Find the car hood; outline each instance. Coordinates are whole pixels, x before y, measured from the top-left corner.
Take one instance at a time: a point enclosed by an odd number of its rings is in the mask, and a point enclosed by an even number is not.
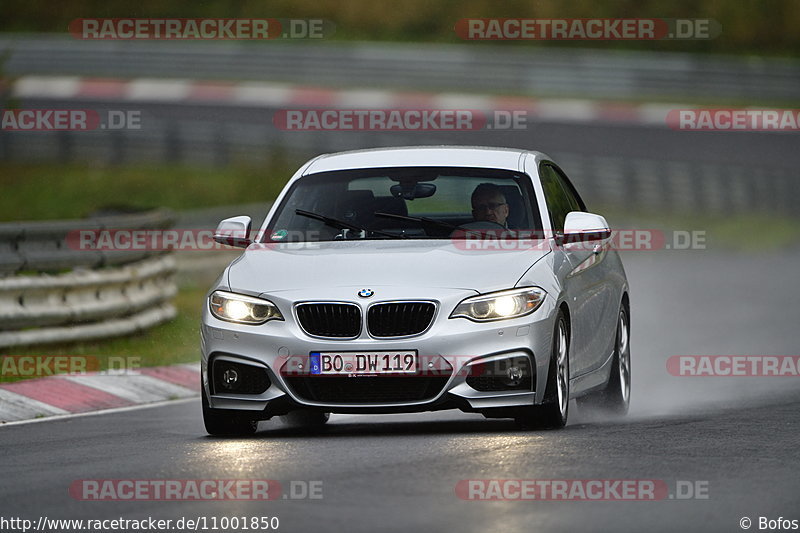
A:
[[[467,289],[484,292],[512,287],[531,266],[550,251],[548,247],[543,247],[509,250],[491,248],[482,250],[466,249],[465,241],[435,240],[416,241],[408,240],[370,240],[366,241],[340,241],[305,243],[253,244],[228,268],[229,289],[258,294],[287,290],[340,287],[367,288],[377,286],[398,287]]]

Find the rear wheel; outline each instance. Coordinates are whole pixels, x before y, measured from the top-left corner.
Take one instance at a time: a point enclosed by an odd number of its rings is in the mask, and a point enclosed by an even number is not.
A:
[[[568,418],[569,394],[569,329],[563,312],[559,310],[553,336],[553,341],[544,400],[542,404],[526,408],[524,414],[516,418],[517,424],[524,428],[560,428],[565,426]]]
[[[627,307],[623,304],[620,309],[617,324],[615,342],[615,348],[612,363],[611,375],[605,388],[601,391],[579,398],[579,404],[582,408],[586,406],[590,409],[617,416],[625,416],[629,410],[631,385],[631,365],[629,317]]]
[[[600,404],[603,409],[613,414],[624,416],[628,412],[630,403],[631,377],[630,335],[628,313],[627,308],[623,305],[620,310],[617,328],[614,361],[611,374],[607,388],[602,395]]]
[[[258,421],[248,417],[246,412],[238,412],[227,410],[216,410],[209,407],[208,400],[205,390],[201,383],[202,395],[202,404],[203,418],[206,431],[211,435],[218,436],[242,436],[251,435],[256,432]]]

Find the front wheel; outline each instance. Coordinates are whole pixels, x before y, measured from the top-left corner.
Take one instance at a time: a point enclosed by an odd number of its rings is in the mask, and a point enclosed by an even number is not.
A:
[[[569,396],[569,328],[563,312],[559,310],[556,319],[553,337],[553,341],[544,400],[541,405],[526,408],[524,414],[516,418],[517,424],[524,428],[561,428],[566,425],[568,416]]]
[[[246,436],[256,433],[258,421],[250,418],[246,416],[246,412],[238,412],[227,410],[219,410],[211,409],[209,405],[205,389],[201,383],[202,395],[202,406],[203,418],[206,431],[211,435],[218,436]]]

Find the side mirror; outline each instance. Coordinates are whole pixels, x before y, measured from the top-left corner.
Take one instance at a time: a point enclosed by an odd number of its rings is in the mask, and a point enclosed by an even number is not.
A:
[[[566,215],[563,233],[560,238],[560,244],[580,242],[601,241],[605,241],[611,237],[611,231],[607,222],[604,217],[596,214],[581,212],[571,212]]]
[[[248,216],[237,216],[222,220],[218,225],[213,237],[215,241],[221,244],[238,247],[245,248],[253,242],[249,237],[251,229],[251,218]]]

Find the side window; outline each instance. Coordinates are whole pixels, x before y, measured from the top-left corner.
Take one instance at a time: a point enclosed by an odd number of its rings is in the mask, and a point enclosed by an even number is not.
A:
[[[554,167],[551,167],[556,176],[568,199],[570,204],[570,211],[586,211],[585,204],[580,197],[577,192],[562,171]]]
[[[552,166],[543,163],[540,167],[540,177],[553,228],[556,231],[563,231],[564,227],[564,223],[567,213],[573,210],[571,200],[565,192],[562,186],[560,177]]]

